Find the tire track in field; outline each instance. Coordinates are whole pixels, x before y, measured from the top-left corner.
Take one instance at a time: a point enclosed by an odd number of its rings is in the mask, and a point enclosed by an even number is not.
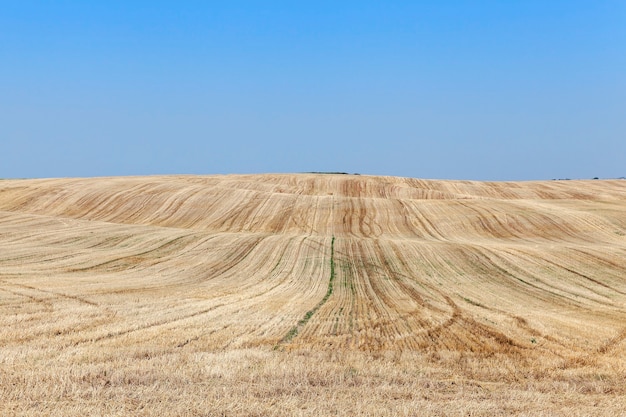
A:
[[[330,274],[327,291],[321,301],[312,309],[308,311],[302,319],[283,336],[276,346],[276,348],[288,343],[300,333],[302,329],[308,322],[313,315],[323,306],[333,293],[333,288],[335,276],[334,246],[335,240],[334,235],[331,240],[330,267]]]
[[[357,246],[359,250],[357,259],[363,270],[363,276],[367,278],[364,284],[371,289],[371,300],[370,304],[376,315],[376,319],[369,327],[374,330],[381,333],[384,338],[374,338],[370,340],[368,348],[373,348],[373,350],[378,350],[384,347],[388,340],[393,340],[396,335],[401,335],[411,331],[411,325],[403,320],[397,320],[403,318],[398,310],[399,305],[396,300],[389,292],[392,289],[396,288],[396,283],[392,276],[387,274],[388,270],[384,267],[382,267],[376,262],[368,261],[371,259],[377,260],[382,259],[383,266],[385,262],[384,254],[380,252],[375,241],[369,242],[359,241]],[[401,324],[404,324],[405,330],[401,329]]]
[[[370,252],[359,239],[344,240],[344,250],[335,255],[335,262],[339,267],[343,286],[339,286],[338,297],[334,304],[319,321],[326,324],[325,337],[313,343],[319,343],[324,340],[332,345],[339,343],[365,350],[377,350],[383,348],[389,338],[395,333],[399,333],[390,300],[385,298],[384,289],[380,287],[378,273],[375,269],[368,266],[365,260]],[[309,335],[309,339],[315,340],[315,335]],[[337,334],[339,326],[343,329]]]
[[[182,342],[178,343],[175,348],[182,348],[190,344],[208,336],[210,336],[220,331],[223,331],[231,327],[231,325],[226,325],[219,328],[209,330],[193,337],[187,339]]]
[[[100,336],[87,338],[83,340],[72,343],[72,345],[77,345],[94,342],[93,343],[111,339],[137,332],[147,330],[151,330],[156,328],[170,325],[213,312],[219,309],[230,307],[234,308],[238,305],[234,300],[228,301],[216,297],[215,301],[221,301],[220,303],[191,313],[169,319],[157,320],[134,327],[111,332]],[[285,279],[276,282],[268,288],[254,294],[246,297],[247,303],[266,295],[284,284],[285,280],[291,274],[285,274]],[[202,334],[178,343],[181,347],[197,341],[207,335]],[[249,288],[257,287],[259,282],[254,282],[239,288],[238,294],[246,293]],[[300,242],[297,246],[295,258],[299,258],[299,254],[306,237],[302,237]],[[249,256],[250,252],[255,248],[259,241],[255,241],[243,257]],[[241,259],[234,256],[235,261],[232,263],[232,267],[242,264]],[[287,251],[289,245],[286,245],[282,255]],[[246,310],[251,310],[251,305],[247,306]],[[290,241],[297,238],[295,235]],[[215,332],[211,331],[208,333],[212,334]],[[292,264],[293,269],[296,264]],[[273,270],[268,273],[273,273]]]
[[[113,266],[118,265],[117,269],[112,269],[115,271],[127,270],[127,264],[124,264],[123,260],[133,259],[136,261],[128,263],[134,265],[138,264],[137,260],[143,257],[149,256],[154,259],[162,258],[166,254],[171,253],[171,250],[166,250],[173,246],[181,248],[196,241],[198,236],[190,235],[183,235],[167,241],[157,247],[138,253],[132,253],[128,255],[109,260],[95,265],[92,265],[79,268],[72,268],[68,269],[68,272],[89,272],[105,268],[106,270],[111,271],[107,266]],[[175,245],[178,242],[189,240],[189,241],[180,245]],[[165,261],[163,259],[159,259],[157,263]]]
[[[169,320],[158,320],[132,328],[117,331],[93,338],[86,339],[75,343],[75,345],[90,342],[96,342],[121,336],[138,331],[149,329],[170,324],[209,313],[218,308],[225,306],[226,304],[222,303],[179,317]],[[241,261],[247,257],[263,238],[262,237],[253,240],[246,245],[241,245],[237,246],[238,250],[234,251],[235,255],[231,257],[231,262],[223,263],[223,268],[215,273],[214,276],[218,276],[222,275],[237,265],[241,264]]]
[[[597,354],[606,354],[615,348],[622,342],[626,339],[626,328],[624,328],[619,334],[603,343],[597,350]]]
[[[416,235],[421,237],[424,236],[436,240],[445,241],[446,239],[433,222],[433,221],[429,219],[411,202],[398,200],[402,207],[405,219],[404,222],[409,225],[409,230],[413,232]]]
[[[424,332],[429,339],[433,341],[433,335],[457,323],[460,316],[458,308],[442,297],[451,308],[451,315],[440,325],[433,325],[433,317],[429,321],[425,315],[429,313],[438,318],[448,316],[450,312],[427,302],[425,298],[411,283],[414,279],[404,271],[411,271],[398,247],[391,242],[387,244],[391,252],[389,255],[380,241],[374,241],[375,249],[382,262],[373,266],[382,270],[384,275],[390,277],[401,293],[406,294],[413,303],[417,304],[418,308],[401,315],[399,306],[395,309],[400,318],[406,325],[407,329],[406,336],[402,338],[403,341],[410,340],[410,347],[421,346],[418,340]],[[429,289],[432,293],[439,294],[438,290],[424,281],[419,284]],[[402,337],[402,332],[397,335]],[[395,263],[399,263],[400,268]]]
[[[557,365],[552,367],[554,369],[559,369],[576,368],[586,366],[595,366],[601,358],[613,352],[617,347],[620,344],[626,339],[626,328],[623,328],[617,335],[604,341],[596,349],[580,355],[568,355],[567,357],[563,356],[563,361]]]
[[[537,276],[532,277],[542,285],[532,283],[527,280],[519,276],[520,267],[513,264],[495,250],[484,246],[474,248],[475,257],[472,265],[487,275],[501,277],[506,279],[515,284],[514,287],[522,288],[526,292],[548,304],[561,303],[568,306],[579,303],[572,299],[570,294],[562,294],[562,289],[541,279]],[[517,270],[518,274],[512,272]]]
[[[272,285],[253,295],[245,298],[248,304],[245,309],[241,308],[235,312],[239,314],[242,310],[249,311],[254,311],[258,309],[253,307],[265,303],[264,299],[252,303],[252,301],[262,297],[266,300],[270,293],[280,297],[286,290],[285,285],[294,274],[295,269],[299,266],[298,262],[290,262],[290,269],[276,272],[279,266],[284,259],[287,252],[295,251],[290,259],[300,260],[305,241],[309,238],[306,236],[292,236],[287,245],[282,245],[283,249],[276,264],[268,273],[267,278],[270,278],[275,275],[280,275],[284,278],[275,281]],[[248,289],[258,287],[263,280],[257,282],[253,282],[243,287],[239,287],[238,294],[245,293]],[[205,336],[200,336],[190,341],[186,344],[199,340]],[[291,245],[294,240],[298,240],[297,245]],[[276,291],[279,287],[283,287],[277,294]],[[233,341],[237,338],[233,334]],[[290,250],[291,246],[295,246]]]
[[[134,328],[120,330],[112,332],[108,332],[107,334],[75,341],[68,345],[75,346],[87,343],[94,343],[115,338],[139,331],[146,330],[175,323],[206,314],[227,305],[224,302],[223,304],[219,304],[188,314],[171,319],[159,320],[133,327]]]
[[[501,350],[509,351],[523,348],[517,342],[497,330],[477,322],[463,311],[445,292],[423,282],[420,285],[427,285],[429,290],[445,301],[450,308],[450,312],[426,302],[423,296],[413,287],[409,283],[411,278],[398,270],[393,261],[399,261],[403,268],[409,270],[398,248],[391,244],[390,249],[396,255],[388,258],[385,250],[379,241],[374,241],[375,252],[382,262],[364,261],[364,268],[381,271],[380,276],[394,277],[393,284],[406,294],[417,304],[421,307],[421,311],[417,310],[412,314],[400,314],[400,306],[393,302],[396,298],[386,293],[385,289],[375,283],[380,280],[374,280],[375,294],[399,316],[395,319],[379,321],[373,328],[385,326],[388,331],[395,332],[396,336],[390,333],[386,336],[387,340],[394,340],[398,337],[401,342],[399,346],[413,348],[417,347],[423,349],[441,347],[465,350],[469,346],[485,346],[484,339],[493,340]],[[446,320],[435,326],[431,323],[419,318],[420,313],[429,311],[439,317],[452,313]],[[398,319],[406,323],[408,333],[402,332],[398,326]],[[462,341],[469,338],[474,339],[473,343],[469,344]],[[372,259],[372,257],[363,252],[363,259]],[[426,335],[426,340],[418,341],[421,334]]]
[[[621,295],[626,295],[626,293],[584,274],[578,272],[571,268],[566,266],[561,262],[554,261],[549,259],[550,255],[546,253],[536,255],[531,259],[526,259],[525,262],[513,262],[502,255],[507,254],[519,259],[519,254],[509,249],[502,249],[499,254],[492,250],[492,254],[502,261],[507,268],[513,270],[524,271],[524,266],[533,263],[537,264],[550,265],[556,268],[567,272],[572,275],[580,277],[600,287],[608,289]],[[544,290],[559,297],[563,300],[567,300],[569,304],[581,302],[574,298],[579,298],[594,303],[600,302],[588,295],[573,291],[575,288],[563,288],[557,285],[561,283],[557,279],[554,284],[550,284],[547,279],[541,279],[540,275],[528,273],[531,276],[538,282],[550,289]],[[586,285],[577,282],[575,286],[582,288],[599,297],[606,298],[606,295],[599,292],[597,287]]]
[[[9,289],[5,287],[0,287],[0,291],[1,290],[16,296],[26,298],[37,304],[44,306],[44,310],[49,312],[53,311],[53,304],[46,299],[41,298],[15,291]],[[3,280],[0,280],[5,285],[10,284]]]
[[[10,285],[26,289],[28,289],[53,295],[60,298],[64,298],[72,300],[95,307],[102,307],[97,303],[89,300],[83,297],[78,296],[64,293],[56,291],[48,290],[43,289],[28,285],[10,282],[4,280],[0,280],[0,281],[6,285]]]
[[[571,268],[559,263],[549,260],[545,257],[543,257],[542,260],[547,263],[564,270],[574,275],[578,276],[595,284],[605,288],[622,295],[626,295],[626,293],[611,286],[584,274],[574,270]]]

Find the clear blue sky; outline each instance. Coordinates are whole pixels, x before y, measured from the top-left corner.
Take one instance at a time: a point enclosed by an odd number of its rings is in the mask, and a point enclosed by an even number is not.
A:
[[[529,1],[219,1],[0,1],[0,178],[35,177],[336,171],[429,178],[497,180],[610,177],[626,176],[626,1]]]

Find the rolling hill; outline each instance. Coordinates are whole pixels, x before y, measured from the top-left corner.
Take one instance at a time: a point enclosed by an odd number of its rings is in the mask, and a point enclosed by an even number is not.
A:
[[[625,408],[623,379],[626,375],[626,181],[620,180],[505,182],[451,181],[333,174],[270,174],[265,175],[175,176],[0,180],[0,386],[0,410],[21,415],[133,414],[138,415],[414,415],[417,406],[425,415],[492,415],[496,406],[505,414],[528,412],[612,414]]]

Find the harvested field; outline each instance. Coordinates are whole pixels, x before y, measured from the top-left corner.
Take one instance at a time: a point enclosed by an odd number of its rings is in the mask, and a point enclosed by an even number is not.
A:
[[[443,181],[388,177],[313,174],[273,175],[171,176],[0,181],[0,415],[32,416],[133,415],[211,416],[354,415],[398,416],[429,415],[626,415],[626,180],[502,182]]]

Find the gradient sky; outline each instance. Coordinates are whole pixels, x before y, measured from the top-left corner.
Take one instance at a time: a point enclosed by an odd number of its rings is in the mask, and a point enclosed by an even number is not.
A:
[[[0,1],[0,178],[174,174],[211,174],[322,171],[340,171],[425,178],[494,180],[626,177],[626,1],[346,1]]]

